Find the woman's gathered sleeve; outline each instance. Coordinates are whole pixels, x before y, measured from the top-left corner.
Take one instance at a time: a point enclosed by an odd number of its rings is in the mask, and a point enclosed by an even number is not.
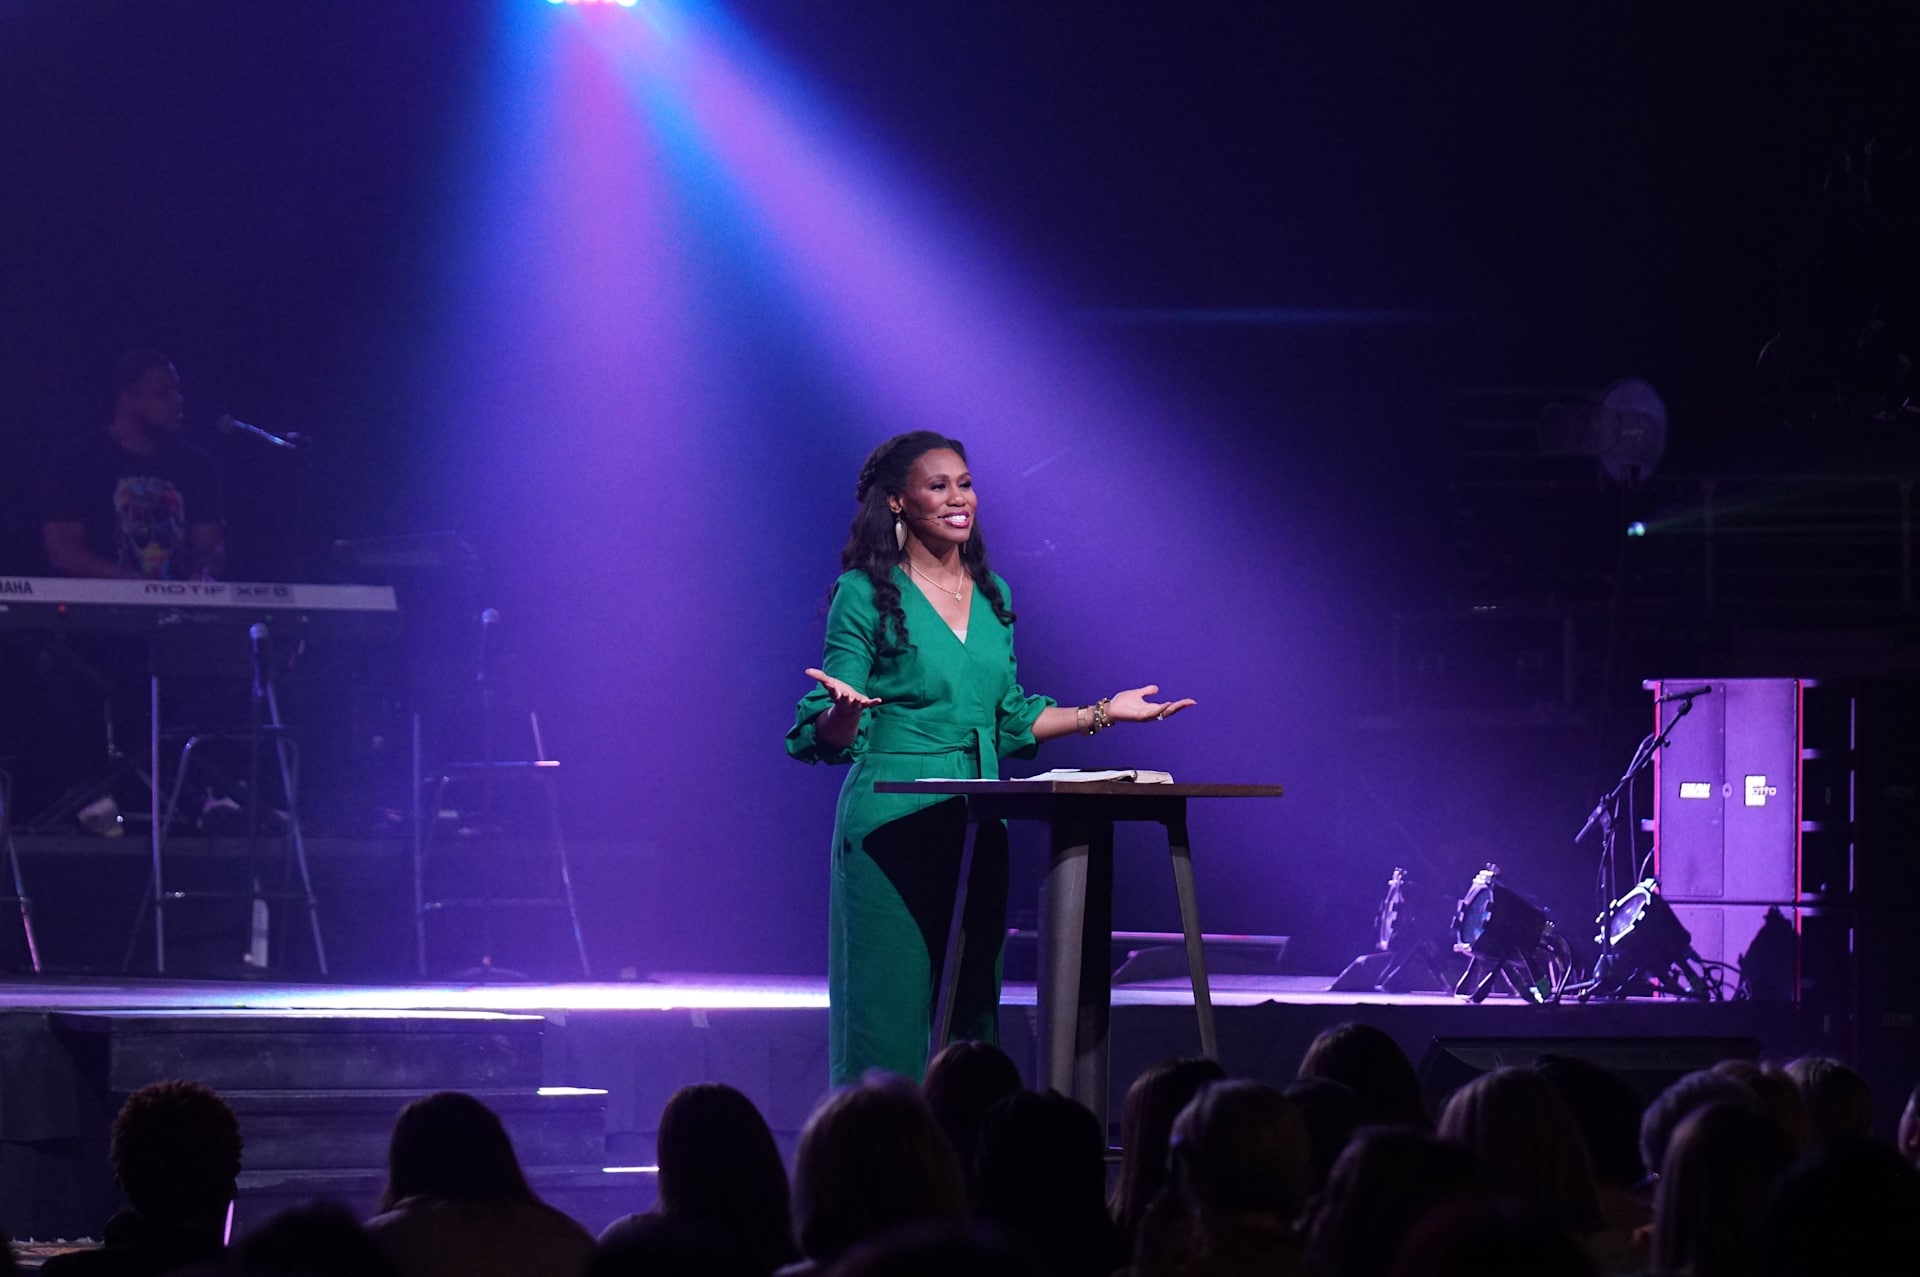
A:
[[[996,720],[996,747],[1001,758],[1032,758],[1040,745],[1033,735],[1033,726],[1043,711],[1058,704],[1052,697],[1025,693],[1018,680],[1017,661],[1010,629],[1008,643],[1008,675],[1007,688],[997,708]],[[1011,596],[1006,583],[995,576],[1007,605],[1011,609]]]
[[[823,659],[819,668],[865,693],[875,667],[877,612],[872,602],[871,587],[862,576],[850,575],[842,578],[830,604]],[[786,750],[793,759],[809,763],[847,764],[864,752],[872,715],[863,713],[855,738],[843,749],[824,745],[819,741],[815,719],[832,706],[831,695],[817,682],[797,703],[794,724],[786,736]]]

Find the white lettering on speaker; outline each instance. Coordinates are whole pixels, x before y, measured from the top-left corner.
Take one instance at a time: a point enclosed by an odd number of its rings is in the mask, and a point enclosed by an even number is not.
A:
[[[1746,775],[1745,780],[1745,805],[1749,807],[1764,807],[1770,797],[1778,796],[1778,788],[1768,784],[1767,779],[1764,775]]]
[[[1679,787],[1679,799],[1711,799],[1713,795],[1713,788],[1711,782],[1690,782],[1682,781]]]

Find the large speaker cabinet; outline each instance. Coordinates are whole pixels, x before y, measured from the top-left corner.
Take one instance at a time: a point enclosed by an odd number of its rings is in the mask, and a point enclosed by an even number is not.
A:
[[[1655,761],[1653,818],[1654,864],[1663,892],[1705,959],[1737,964],[1770,908],[1777,908],[1795,927],[1795,995],[1830,1048],[1851,1058],[1885,1087],[1908,1088],[1920,1067],[1920,685],[1910,680],[1710,679],[1653,680],[1657,729],[1673,725],[1670,745]],[[1705,687],[1676,725],[1679,701],[1659,699]]]
[[[1816,901],[1802,873],[1804,728],[1804,699],[1809,683],[1795,679],[1664,679],[1646,684],[1655,694],[1656,728],[1670,731],[1670,743],[1654,760],[1653,863],[1664,895],[1693,937],[1695,950],[1708,961],[1736,964],[1758,931],[1769,909],[1777,908],[1799,930]],[[1704,692],[1687,700],[1665,699],[1700,689]]]

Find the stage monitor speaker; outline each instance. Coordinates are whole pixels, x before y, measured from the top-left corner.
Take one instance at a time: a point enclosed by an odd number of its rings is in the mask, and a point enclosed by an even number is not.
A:
[[[1505,1067],[1530,1067],[1545,1054],[1575,1057],[1607,1069],[1625,1079],[1645,1102],[1681,1077],[1728,1059],[1757,1060],[1762,1045],[1753,1037],[1538,1037],[1437,1037],[1432,1039],[1418,1070],[1424,1094],[1435,1104],[1477,1076]]]

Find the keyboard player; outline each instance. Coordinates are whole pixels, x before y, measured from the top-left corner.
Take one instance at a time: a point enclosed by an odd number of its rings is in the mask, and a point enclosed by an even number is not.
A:
[[[44,481],[41,499],[41,535],[50,573],[57,576],[168,579],[210,579],[220,575],[226,559],[220,495],[210,459],[181,439],[184,404],[180,378],[169,357],[156,350],[133,350],[120,357],[111,373],[112,409],[107,424],[58,454]]]
[[[54,453],[39,492],[39,528],[49,576],[165,580],[214,579],[226,562],[221,495],[211,459],[182,439],[184,399],[179,375],[170,358],[155,349],[136,349],[121,355],[111,370],[109,420]],[[105,765],[116,775],[124,769],[112,759],[123,752],[138,755],[146,734],[148,648],[145,639],[130,635],[87,633],[26,640],[30,646],[10,645],[4,665],[33,671],[26,688],[11,696],[28,704],[10,707],[21,719],[0,741],[0,755],[10,755],[27,791],[48,797]],[[111,792],[80,813],[82,825],[118,829]],[[187,687],[176,708],[203,713],[218,700],[212,690]]]

